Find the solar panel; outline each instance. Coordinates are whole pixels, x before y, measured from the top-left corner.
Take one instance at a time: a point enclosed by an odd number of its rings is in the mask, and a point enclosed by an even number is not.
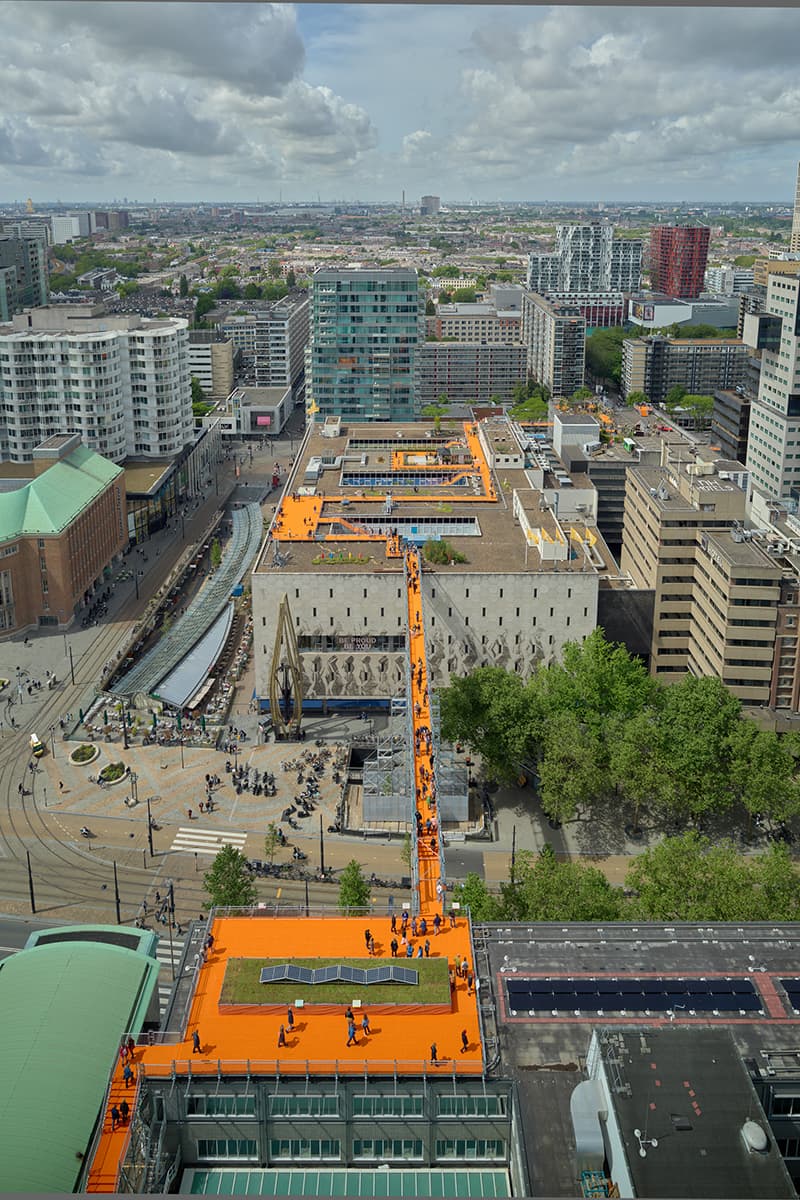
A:
[[[640,980],[631,980],[629,981],[620,981],[618,990],[623,995],[642,995],[642,984]]]
[[[733,993],[739,995],[751,995],[755,994],[755,989],[753,983],[749,980],[741,979],[743,980],[738,980],[732,981]]]
[[[285,978],[285,967],[279,967],[271,966],[263,968],[260,973],[260,983],[271,983]]]
[[[664,992],[665,988],[664,981],[659,979],[643,979],[641,983],[642,990],[645,995],[652,994],[660,994]]]
[[[289,964],[287,973],[287,977],[293,981],[309,985],[315,983],[315,972],[310,968]]]
[[[326,983],[338,981],[340,969],[339,966],[328,966],[319,968],[314,971],[315,978],[314,983]]]
[[[367,973],[369,976],[369,983],[384,983],[391,980],[391,972],[389,966],[384,967],[369,969]]]
[[[579,996],[584,995],[595,995],[597,990],[597,984],[596,980],[590,980],[586,981],[579,981],[574,984],[574,993]]]
[[[705,995],[709,993],[709,985],[706,981],[690,980],[686,980],[686,991],[691,995]]]
[[[574,994],[574,981],[570,980],[552,980],[549,985],[548,985],[554,994]]]
[[[341,965],[338,969],[340,979],[347,982],[356,982],[357,978],[356,973],[357,969],[346,965]]]
[[[609,995],[615,995],[619,993],[619,987],[616,980],[598,980],[596,986],[597,993],[602,996]]]
[[[391,966],[392,975],[392,979],[397,982],[414,985],[418,984],[419,975],[418,971],[400,966]]]

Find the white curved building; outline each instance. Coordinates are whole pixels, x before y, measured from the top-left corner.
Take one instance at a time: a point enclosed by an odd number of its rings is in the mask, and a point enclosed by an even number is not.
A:
[[[188,357],[188,321],[178,318],[148,320],[137,316],[103,316],[89,306],[44,306],[17,315],[10,324],[0,326],[0,459],[21,462],[31,461],[34,447],[54,434],[79,433],[85,445],[118,463],[127,457],[169,457],[179,453],[192,438],[191,384]]]

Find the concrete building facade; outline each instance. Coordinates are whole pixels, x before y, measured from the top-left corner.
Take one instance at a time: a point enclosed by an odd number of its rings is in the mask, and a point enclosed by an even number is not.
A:
[[[747,347],[738,339],[717,338],[705,339],[676,339],[655,335],[649,337],[623,340],[621,386],[624,396],[636,391],[643,391],[653,404],[660,405],[673,387],[682,385],[690,395],[712,395],[718,389],[730,390],[742,385],[749,353]]]
[[[504,402],[510,402],[516,385],[527,380],[527,348],[522,342],[499,345],[473,343],[427,342],[419,350],[419,402],[422,407],[435,402],[441,394],[446,394],[451,404],[486,404],[494,397],[498,397]]]
[[[307,361],[307,403],[311,411],[348,420],[412,420],[418,409],[418,352],[424,329],[417,273],[410,269],[347,269],[319,268],[311,282],[311,325]]]
[[[309,301],[307,295],[292,294],[270,305],[255,308],[245,315],[231,315],[219,323],[218,332],[242,353],[241,371],[242,379],[253,386],[264,387],[291,386],[297,403],[301,399],[305,368],[305,355],[309,334]]]
[[[549,388],[553,396],[570,396],[585,383],[585,358],[586,322],[577,306],[563,302],[554,302],[534,293],[525,293],[523,299],[523,337],[528,353],[528,372],[533,379]]]
[[[25,307],[48,304],[48,281],[46,265],[46,248],[38,238],[0,236],[0,322],[7,322]]]
[[[177,455],[193,438],[187,321],[183,319],[148,320],[134,316],[108,316],[90,306],[45,306],[17,315],[10,324],[0,327],[0,398],[3,408],[0,424],[0,458],[18,462],[32,461],[34,447],[53,434],[80,433],[85,445],[118,463],[128,456],[157,457]]]
[[[234,377],[234,348],[232,340],[206,330],[190,330],[189,334],[188,349],[188,357],[190,376],[196,377],[206,396],[215,401],[223,400],[233,391]]]
[[[793,489],[800,489],[800,277],[770,275],[764,309],[760,314],[747,313],[744,319],[744,339],[750,347],[761,352],[761,366],[758,394],[751,407],[747,463],[755,485],[769,495],[778,499],[791,497]]]
[[[521,307],[512,310],[499,308],[494,303],[438,305],[436,315],[425,319],[428,334],[440,338],[454,339],[460,342],[505,345],[515,344],[522,340],[522,322]]]
[[[790,251],[794,253],[800,253],[800,164],[798,164],[794,205],[792,227],[790,239]]]

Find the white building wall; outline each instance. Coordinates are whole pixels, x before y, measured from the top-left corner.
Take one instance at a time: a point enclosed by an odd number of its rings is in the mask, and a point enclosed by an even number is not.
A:
[[[539,662],[557,660],[567,640],[582,640],[596,627],[598,578],[593,572],[561,571],[501,573],[423,570],[423,599],[430,667],[434,687],[447,685],[452,674],[461,675],[478,666],[501,666],[527,677]],[[320,567],[318,572],[295,572],[269,567],[252,575],[256,684],[260,696],[268,695],[270,666],[276,630],[276,615],[281,598],[287,593],[297,636],[365,638],[380,636],[404,637],[407,623],[406,595],[402,574],[398,569],[379,574]],[[301,650],[308,697],[389,697],[405,689],[405,650],[385,651],[368,646],[349,650]],[[263,560],[272,561],[269,548]]]

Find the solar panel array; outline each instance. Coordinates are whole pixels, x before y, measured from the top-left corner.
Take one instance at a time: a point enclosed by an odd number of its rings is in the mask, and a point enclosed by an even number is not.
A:
[[[346,982],[366,986],[383,983],[401,983],[409,985],[417,985],[419,978],[419,971],[410,968],[388,964],[373,968],[358,968],[343,964],[338,964],[315,968],[310,968],[289,963],[261,968],[260,983],[265,984],[288,981],[311,985],[339,982]]]
[[[791,1006],[795,1014],[800,1014],[800,979],[796,978],[786,978],[779,981],[787,995]]]
[[[751,980],[742,978],[711,979],[658,977],[654,978],[553,978],[537,979],[507,978],[508,1001],[512,1016],[520,1012],[639,1012],[650,1013],[684,1009],[686,1013],[723,1013],[762,1012],[762,1001]],[[800,1005],[800,980],[797,980],[797,1000]]]

